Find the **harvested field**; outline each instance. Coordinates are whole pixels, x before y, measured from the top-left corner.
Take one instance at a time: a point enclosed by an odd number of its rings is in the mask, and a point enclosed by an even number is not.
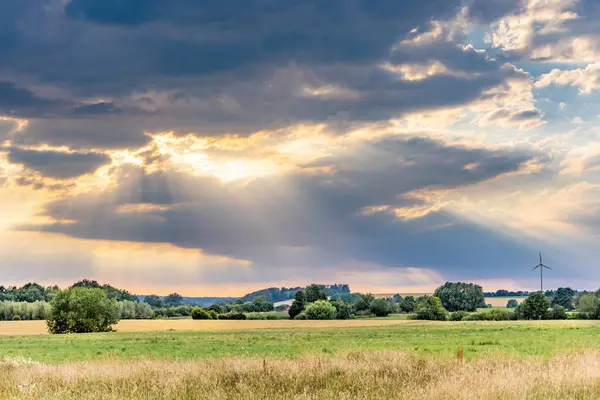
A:
[[[407,320],[389,319],[336,320],[321,321],[277,320],[216,321],[210,320],[195,320],[187,319],[177,320],[123,320],[116,326],[117,332],[130,332],[173,331],[217,331],[271,329],[294,328],[307,328],[356,327],[389,326],[401,324],[418,324],[424,322]],[[0,336],[12,336],[48,334],[45,321],[1,321],[0,326]]]

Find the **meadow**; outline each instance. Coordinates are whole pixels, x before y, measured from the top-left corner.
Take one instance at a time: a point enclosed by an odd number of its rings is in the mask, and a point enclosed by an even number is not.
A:
[[[7,326],[12,326],[12,332],[30,330],[27,336],[0,336],[0,399],[227,399],[234,398],[315,399],[385,398],[470,399],[579,399],[600,398],[600,321],[570,321],[441,322],[381,319],[342,321],[203,321],[182,320],[122,321],[117,327],[120,332],[70,335],[40,335],[38,321],[0,322],[0,331],[7,333]]]
[[[600,348],[600,321],[519,321],[497,322],[443,322],[388,320],[316,321],[185,321],[122,321],[117,328],[132,327],[139,322],[138,332],[124,331],[112,333],[65,335],[4,336],[0,338],[0,357],[22,356],[32,360],[50,364],[96,360],[186,360],[215,359],[235,356],[250,357],[255,356],[293,359],[303,355],[326,354],[331,355],[348,350],[399,350],[427,356],[445,357],[455,355],[459,347],[463,347],[465,359],[481,358],[499,352],[517,356],[551,356],[567,352]],[[158,325],[154,325],[154,332],[142,331],[157,322],[163,323],[161,332]],[[169,326],[178,327],[181,331],[167,331]],[[32,324],[36,322],[15,322],[19,324]]]

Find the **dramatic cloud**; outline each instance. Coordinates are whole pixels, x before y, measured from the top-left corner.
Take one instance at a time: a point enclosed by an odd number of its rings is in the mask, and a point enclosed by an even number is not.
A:
[[[0,2],[0,238],[0,257],[20,261],[23,268],[3,275],[14,281],[43,279],[63,281],[88,276],[163,293],[184,285],[192,290],[226,290],[227,285],[300,284],[315,280],[341,279],[374,287],[392,285],[430,288],[447,279],[513,282],[529,290],[535,283],[522,266],[541,249],[555,265],[554,277],[600,284],[592,256],[598,240],[599,121],[600,9],[596,0],[307,0],[300,2],[273,0],[170,0],[23,0]],[[19,238],[34,238],[41,248],[30,254],[16,245]]]
[[[31,150],[12,147],[4,150],[8,152],[8,161],[14,164],[20,164],[29,169],[35,170],[43,175],[51,178],[62,179],[75,178],[96,171],[100,166],[110,163],[110,158],[104,154],[92,153],[62,152],[47,150]]]
[[[326,169],[330,173],[316,174],[301,171],[283,178],[262,178],[245,185],[225,184],[214,178],[189,176],[172,172],[147,173],[139,169],[124,168],[118,181],[122,183],[114,190],[100,195],[83,195],[59,201],[50,205],[47,214],[58,222],[47,225],[25,228],[64,233],[77,237],[147,242],[168,242],[184,247],[199,248],[212,253],[269,266],[280,265],[330,264],[342,259],[388,266],[427,266],[451,260],[446,268],[453,267],[456,274],[476,271],[478,262],[472,250],[467,257],[465,245],[476,238],[480,243],[476,252],[480,257],[494,246],[521,255],[526,249],[512,241],[440,212],[433,212],[422,219],[408,220],[393,216],[394,208],[419,209],[423,203],[408,194],[427,188],[452,188],[475,184],[519,169],[532,156],[524,153],[450,147],[426,139],[394,140],[389,139],[345,151],[306,166],[307,170]],[[424,242],[446,241],[451,237],[460,238],[461,245],[439,249],[431,254]],[[368,212],[382,206],[388,206],[384,212]],[[491,272],[481,272],[481,276],[495,276]]]

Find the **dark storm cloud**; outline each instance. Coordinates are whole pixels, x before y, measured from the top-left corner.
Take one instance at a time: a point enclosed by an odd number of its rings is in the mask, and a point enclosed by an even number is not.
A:
[[[184,247],[201,248],[208,252],[248,260],[264,265],[335,265],[348,259],[387,265],[436,266],[475,273],[485,252],[505,253],[497,260],[522,256],[527,249],[512,240],[441,212],[412,220],[401,220],[386,212],[364,215],[365,207],[389,204],[396,208],[422,205],[421,201],[403,198],[404,194],[423,188],[449,188],[477,183],[518,168],[532,156],[525,153],[449,147],[427,139],[386,140],[362,147],[308,166],[329,166],[332,170],[331,174],[315,175],[303,171],[284,178],[263,177],[245,185],[228,185],[209,177],[193,177],[174,172],[146,173],[141,168],[126,168],[119,177],[120,186],[110,193],[82,195],[56,202],[48,207],[47,214],[59,222],[50,225],[21,227],[25,229],[65,233],[74,237],[151,242],[168,242]],[[119,211],[122,204],[152,203],[169,207],[133,213]],[[476,249],[467,249],[474,241],[479,243]],[[476,168],[464,168],[475,163]]]
[[[137,148],[146,144],[152,139],[146,136],[142,129],[133,123],[106,117],[105,118],[89,120],[83,119],[37,119],[29,121],[26,132],[16,135],[12,139],[14,144],[29,146],[41,144],[56,146],[68,145],[71,149],[98,148]]]
[[[18,87],[10,82],[0,82],[0,115],[16,115],[20,117],[43,116],[49,113],[53,108],[57,108],[62,103],[60,102],[38,97],[28,90]]]
[[[420,32],[429,30],[431,21],[451,19],[464,3],[460,0],[395,1],[389,0],[282,1],[278,0],[225,1],[159,0],[73,0],[66,3],[61,0],[26,0],[26,6],[0,3],[0,44],[3,50],[0,72],[7,79],[4,90],[23,90],[9,96],[29,105],[11,108],[12,114],[37,120],[18,138],[24,145],[42,143],[83,147],[129,147],[146,143],[145,131],[199,132],[203,134],[242,133],[282,127],[302,122],[358,123],[397,117],[407,112],[464,104],[477,100],[487,90],[512,78],[527,78],[522,72],[501,68],[502,62],[488,58],[485,53],[457,47],[457,43],[441,38],[433,43],[393,46],[400,41],[410,39],[414,27]],[[378,67],[383,63],[408,63],[425,64],[437,59],[456,73],[431,77],[417,82],[403,81],[395,74]],[[69,99],[51,110],[53,119],[44,119],[50,111],[35,102],[53,100],[36,98],[33,94],[39,86],[54,88]],[[309,96],[304,93],[306,86],[316,87],[336,84],[354,95],[347,97]],[[487,7],[477,1],[473,8],[483,14]],[[499,5],[494,1],[489,6],[498,12]],[[0,113],[9,111],[0,101]]]
[[[77,107],[73,110],[73,114],[78,116],[93,115],[102,115],[119,114],[123,112],[122,109],[111,102],[98,102],[100,103],[88,104],[82,105]]]
[[[57,179],[66,179],[78,177],[95,171],[101,166],[109,163],[110,159],[107,155],[95,153],[69,153],[47,150],[31,150],[13,147],[3,150],[7,152],[9,162],[22,165],[27,168],[38,172],[44,176]]]

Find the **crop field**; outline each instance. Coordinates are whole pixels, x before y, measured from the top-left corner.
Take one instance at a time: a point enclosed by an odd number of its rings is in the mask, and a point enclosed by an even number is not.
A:
[[[161,320],[122,320],[116,327],[117,332],[144,332],[167,331],[217,331],[275,329],[286,328],[290,329],[303,328],[315,328],[375,326],[385,326],[401,324],[422,323],[418,321],[408,321],[406,315],[392,315],[386,318],[361,319],[353,320],[304,321],[294,320],[248,320],[244,321],[175,319]],[[45,321],[0,321],[0,336],[48,335]]]
[[[517,300],[518,303],[522,303],[527,297],[520,297],[516,296],[510,297],[512,296],[509,296],[505,297],[487,297],[485,298],[485,302],[486,304],[490,304],[494,307],[506,307],[508,301],[512,299]]]

